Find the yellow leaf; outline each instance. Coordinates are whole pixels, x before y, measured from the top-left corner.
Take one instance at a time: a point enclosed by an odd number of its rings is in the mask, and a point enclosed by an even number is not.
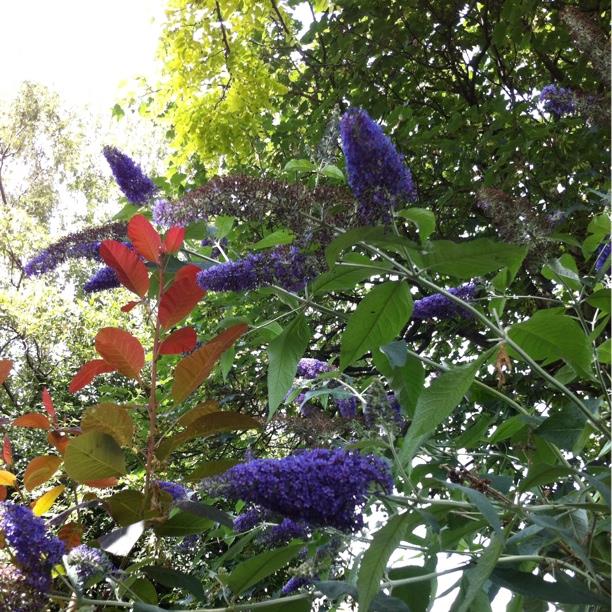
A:
[[[14,487],[16,482],[16,476],[9,472],[4,470],[0,470],[0,485],[9,486]]]
[[[58,485],[45,493],[36,500],[32,508],[33,512],[36,516],[44,515],[52,506],[55,501],[65,489],[65,485]]]

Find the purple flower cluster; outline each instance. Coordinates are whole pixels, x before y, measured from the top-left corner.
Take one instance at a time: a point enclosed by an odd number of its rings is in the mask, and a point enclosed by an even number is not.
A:
[[[157,189],[152,180],[144,174],[141,168],[128,156],[124,154],[114,147],[107,146],[103,148],[103,153],[110,167],[116,182],[126,197],[132,204],[141,205],[147,203]]]
[[[596,272],[600,272],[603,267],[610,256],[611,252],[611,245],[609,241],[599,247],[596,260],[594,266]]]
[[[270,513],[266,510],[258,507],[255,507],[248,510],[235,518],[233,522],[233,529],[237,532],[244,532],[252,529],[263,521],[270,517]]]
[[[305,523],[301,522],[297,522],[289,518],[284,518],[280,523],[267,529],[262,538],[262,543],[268,546],[279,546],[287,543],[294,539],[307,539],[309,535],[309,530]]]
[[[105,266],[94,273],[83,286],[83,291],[87,293],[93,293],[116,288],[122,286],[116,273],[112,268]]]
[[[390,221],[393,209],[398,205],[416,200],[416,190],[411,173],[397,149],[378,124],[363,109],[351,109],[344,114],[340,121],[340,132],[342,147],[345,156],[349,185],[359,203],[358,216],[360,224],[369,225],[381,221],[386,223]]]
[[[297,371],[297,376],[306,379],[315,379],[319,374],[331,371],[332,367],[327,363],[314,358],[303,358],[298,362]]]
[[[8,564],[4,564],[0,566],[0,610],[10,612],[39,612],[46,609],[46,605],[48,600],[47,596],[34,588],[28,584],[27,577],[20,569]]]
[[[173,501],[176,501],[188,498],[192,492],[192,491],[182,485],[174,482],[168,481],[155,481],[159,489],[167,493],[171,496]]]
[[[461,316],[468,317],[469,313],[459,305],[452,301],[442,294],[435,294],[415,301],[412,315],[412,319],[417,320],[427,320],[435,317],[445,319]],[[449,289],[448,292],[465,301],[471,301],[475,296],[478,290],[476,283],[470,282],[458,287]]]
[[[278,247],[270,251],[250,254],[242,259],[216,265],[201,272],[197,275],[198,284],[204,289],[210,291],[246,291],[272,285],[278,285],[290,291],[300,291],[305,286],[306,282],[316,275],[316,271],[313,258],[304,254],[294,247]]]
[[[50,245],[38,253],[25,264],[24,271],[27,276],[37,276],[50,272],[69,259],[82,258],[100,260],[99,253],[100,242],[105,239],[119,239],[125,236],[127,231],[127,225],[122,221],[84,230],[65,236],[58,241]]]
[[[357,398],[353,396],[345,398],[336,398],[335,403],[338,411],[341,417],[345,419],[354,419],[356,415],[357,407]]]
[[[363,518],[358,510],[365,504],[370,486],[375,485],[386,493],[392,489],[392,481],[388,465],[378,457],[340,449],[312,449],[280,459],[257,459],[235,466],[211,482],[212,488],[221,495],[234,499],[242,499],[261,506],[282,516],[314,526],[330,526],[346,532],[362,528]]]
[[[224,236],[220,241],[216,241],[210,238],[203,239],[201,242],[201,246],[212,246],[211,257],[217,258],[221,255],[221,251],[219,247],[221,247],[221,249],[225,249],[228,245],[228,240]]]
[[[304,586],[306,586],[312,583],[312,579],[305,576],[295,576],[288,580],[286,584],[282,587],[281,592],[284,595],[288,595],[298,590]]]
[[[65,562],[74,569],[76,579],[78,588],[82,590],[87,587],[89,582],[95,577],[101,577],[112,574],[115,569],[112,563],[106,554],[101,550],[84,545],[79,545],[70,551]]]
[[[553,84],[549,84],[544,87],[540,94],[539,99],[543,104],[545,111],[546,111],[558,118],[575,111],[576,107],[576,99],[574,93],[569,89],[563,88]]]
[[[47,532],[44,521],[33,514],[30,508],[4,501],[0,506],[0,527],[6,543],[10,546],[17,564],[26,576],[26,581],[29,586],[43,593],[48,592],[51,584],[51,570],[53,566],[61,562],[64,551],[64,545],[61,540]]]

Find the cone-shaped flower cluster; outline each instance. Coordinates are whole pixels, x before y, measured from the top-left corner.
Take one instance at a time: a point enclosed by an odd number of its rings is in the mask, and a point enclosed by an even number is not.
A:
[[[353,531],[362,527],[363,521],[360,509],[366,501],[370,486],[386,492],[392,491],[392,481],[389,468],[383,460],[375,456],[339,449],[312,449],[280,459],[259,459],[235,466],[209,483],[210,490],[230,498],[248,501],[295,521],[302,521],[311,526],[329,526],[344,531]]]
[[[435,317],[443,319],[447,319],[459,316],[468,317],[469,312],[442,294],[435,294],[415,301],[412,315],[412,319],[417,320],[427,320]],[[477,292],[477,284],[470,282],[459,287],[448,289],[450,293],[466,301],[469,301],[474,298]]]
[[[600,272],[603,267],[610,256],[611,252],[611,245],[609,241],[605,244],[601,245],[598,251],[597,256],[594,267],[596,272]]]
[[[174,482],[168,481],[157,481],[156,483],[159,489],[167,493],[172,497],[173,501],[177,501],[179,500],[188,498],[191,492],[191,491],[182,485]]]
[[[558,118],[571,113],[576,109],[576,101],[574,93],[569,89],[560,87],[553,84],[549,84],[544,87],[540,94],[539,99],[543,104],[545,110],[551,114]]]
[[[398,206],[416,200],[416,190],[411,173],[397,149],[378,124],[363,109],[352,109],[344,114],[340,122],[340,133],[343,151],[345,156],[349,185],[359,203],[358,216],[361,225],[369,225],[381,221],[386,223],[390,221],[393,209]]]
[[[112,563],[106,554],[101,550],[84,545],[79,545],[70,551],[66,559],[67,564],[73,568],[76,577],[78,589],[83,590],[94,577],[102,577],[111,574],[115,569]]]
[[[130,202],[137,205],[141,205],[147,203],[156,190],[156,186],[150,178],[146,176],[140,167],[128,156],[124,154],[114,147],[106,146],[103,150],[104,155],[110,167],[116,182],[124,194]]]
[[[298,362],[297,371],[297,376],[306,379],[315,379],[319,374],[331,371],[331,366],[326,362],[313,358],[303,358]]]
[[[112,268],[105,266],[94,273],[83,286],[84,293],[93,293],[116,288],[122,286],[116,273]]]

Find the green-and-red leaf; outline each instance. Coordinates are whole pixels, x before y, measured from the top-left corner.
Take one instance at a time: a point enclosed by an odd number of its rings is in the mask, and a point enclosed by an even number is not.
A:
[[[13,361],[9,359],[2,359],[0,362],[0,384],[4,383],[10,373],[13,366]]]
[[[41,413],[28,413],[16,418],[12,423],[13,426],[48,430],[52,427],[47,417],[47,416]]]
[[[144,264],[140,259],[138,255],[121,243],[114,240],[103,240],[99,251],[100,255],[107,265],[111,267],[116,273],[121,283],[128,289],[141,297],[145,296],[149,288],[149,278],[147,270]]]
[[[69,393],[75,393],[92,382],[97,375],[105,373],[114,372],[117,368],[107,362],[103,359],[94,359],[96,360],[91,360],[83,365],[71,381],[69,388]]]
[[[185,327],[174,332],[160,344],[157,354],[170,355],[185,353],[191,351],[196,347],[197,339],[196,331],[191,327]]]
[[[142,214],[137,214],[129,221],[127,229],[128,237],[136,249],[143,257],[152,262],[160,264],[160,253],[162,249],[162,244],[160,236],[149,221]]]
[[[138,339],[128,332],[114,327],[107,327],[101,329],[98,333],[95,340],[95,347],[97,351],[106,363],[110,364],[115,369],[126,376],[133,378],[137,378],[141,370],[144,365],[145,357],[144,349]]]
[[[175,226],[168,230],[166,234],[164,239],[163,250],[165,253],[172,254],[177,252],[181,248],[185,235],[185,227]]]
[[[159,305],[158,314],[161,325],[165,328],[171,327],[179,322],[187,316],[204,296],[206,292],[197,284],[196,275],[202,270],[192,263],[181,268],[177,273],[174,281],[170,287],[163,295]]]

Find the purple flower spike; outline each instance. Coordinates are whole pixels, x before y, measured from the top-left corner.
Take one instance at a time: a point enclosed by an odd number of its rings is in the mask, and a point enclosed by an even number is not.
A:
[[[83,287],[84,292],[89,293],[93,293],[116,288],[122,286],[115,271],[109,267],[104,267],[99,270],[87,281]]]
[[[331,366],[327,363],[314,358],[303,358],[298,362],[297,371],[297,376],[306,379],[315,379],[319,374],[331,371],[332,370]]]
[[[427,320],[435,317],[443,319],[447,319],[459,316],[470,317],[469,312],[442,294],[435,294],[415,301],[412,315],[412,319],[417,320]],[[459,287],[448,289],[450,293],[466,301],[469,301],[474,298],[477,292],[477,284],[470,282]]]
[[[191,493],[189,489],[177,483],[169,481],[157,481],[156,483],[160,490],[166,492],[172,497],[173,501],[176,501],[188,498]]]
[[[303,587],[308,585],[312,583],[312,579],[304,576],[294,576],[282,587],[281,592],[284,595],[288,595],[298,590]]]
[[[549,84],[544,87],[540,94],[539,99],[543,104],[546,111],[558,118],[575,111],[576,107],[576,101],[575,94],[569,89],[563,88],[553,84]]]
[[[132,204],[141,205],[147,203],[157,189],[152,180],[144,174],[142,170],[131,158],[124,154],[114,147],[106,146],[103,150],[104,155],[111,168],[114,177],[121,190],[127,198]]]
[[[248,501],[294,521],[302,521],[311,526],[330,526],[346,532],[358,530],[364,525],[360,509],[365,504],[371,484],[386,492],[391,491],[393,485],[388,465],[381,459],[373,455],[363,455],[358,452],[339,449],[312,449],[280,459],[259,459],[235,466],[220,476],[204,484],[215,490],[216,494],[223,495],[231,499]]]
[[[86,588],[87,584],[94,576],[107,575],[111,574],[115,569],[112,563],[106,554],[101,550],[84,545],[79,545],[70,551],[66,561],[68,565],[74,567],[77,580],[77,584],[80,589]]]
[[[416,200],[416,190],[411,173],[397,149],[378,124],[363,109],[351,109],[344,114],[340,122],[340,135],[347,168],[349,185],[359,203],[358,215],[360,223],[368,225],[381,221],[387,224],[391,219],[393,209],[398,205]]]
[[[607,244],[602,244],[599,248],[596,259],[594,267],[596,272],[600,272],[603,267],[610,256],[611,252],[611,246],[610,242],[605,243]]]

